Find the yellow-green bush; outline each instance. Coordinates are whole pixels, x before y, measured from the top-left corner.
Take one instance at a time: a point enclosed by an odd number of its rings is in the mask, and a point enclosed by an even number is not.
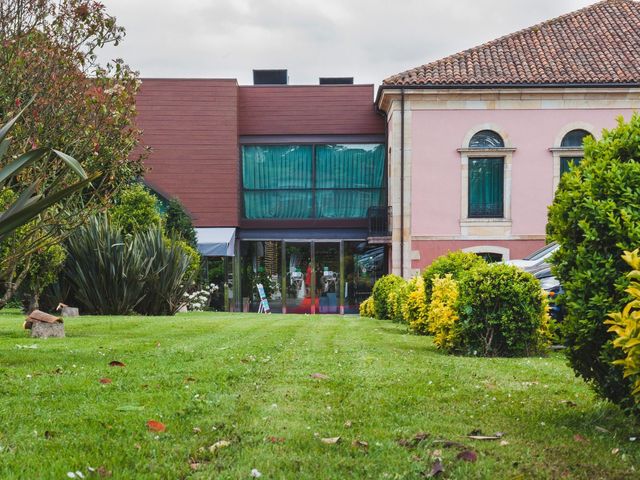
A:
[[[375,318],[383,320],[391,318],[391,306],[389,303],[389,294],[394,291],[397,285],[404,283],[404,279],[396,275],[390,274],[391,275],[386,275],[377,280],[373,288],[372,296],[374,305]]]
[[[405,305],[408,293],[407,287],[409,283],[403,279],[395,283],[394,283],[388,295],[388,318],[396,323],[400,323],[404,322],[403,307]]]
[[[437,347],[450,351],[456,350],[459,342],[459,333],[457,327],[459,318],[456,307],[459,294],[458,282],[454,280],[451,274],[447,274],[443,277],[436,275],[432,281],[431,301],[428,307],[428,312],[427,321],[428,331],[434,335],[434,342]]]
[[[632,271],[626,276],[632,281],[626,291],[632,299],[621,312],[611,313],[605,324],[613,325],[607,330],[618,335],[613,342],[614,347],[622,350],[627,357],[611,362],[615,365],[621,365],[624,369],[624,378],[630,378],[633,388],[631,395],[640,405],[640,262],[639,249],[632,252],[625,252],[622,258],[631,266]]]
[[[359,313],[361,317],[371,318],[375,317],[373,298],[369,297],[360,304],[359,309]]]
[[[428,306],[426,301],[424,280],[422,276],[418,275],[410,280],[406,287],[407,292],[404,305],[402,307],[402,311],[404,322],[408,324],[410,329],[417,334],[424,335],[428,334]]]

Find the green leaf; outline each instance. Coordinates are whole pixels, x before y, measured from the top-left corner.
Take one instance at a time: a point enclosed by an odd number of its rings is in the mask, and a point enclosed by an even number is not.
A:
[[[1,185],[21,170],[29,166],[44,157],[47,153],[47,149],[39,148],[23,154],[14,161],[3,167],[0,171],[0,185]]]
[[[53,152],[67,164],[80,178],[84,179],[88,178],[86,173],[79,162],[74,158],[67,154],[57,150],[53,149]]]

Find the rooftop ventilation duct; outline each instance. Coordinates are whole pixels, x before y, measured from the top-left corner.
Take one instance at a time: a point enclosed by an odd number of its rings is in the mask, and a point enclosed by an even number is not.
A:
[[[320,77],[319,82],[320,85],[353,85],[354,81],[354,77]]]
[[[277,69],[257,70],[253,69],[253,85],[288,85],[288,71],[285,69]]]

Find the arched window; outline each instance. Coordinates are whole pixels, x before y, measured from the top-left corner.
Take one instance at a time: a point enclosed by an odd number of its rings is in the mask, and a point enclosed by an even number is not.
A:
[[[563,138],[561,142],[561,148],[565,148],[575,150],[582,150],[584,141],[585,138],[591,136],[589,132],[583,129],[576,129],[567,133]],[[560,175],[562,175],[570,170],[572,166],[576,166],[583,160],[583,154],[573,154],[560,157]]]
[[[504,214],[504,156],[474,156],[469,158],[468,201],[468,218],[502,218]],[[469,148],[494,150],[504,148],[504,141],[499,134],[491,130],[481,130],[472,137],[469,143]]]
[[[504,148],[504,142],[501,136],[497,133],[491,130],[482,130],[473,135],[469,143],[469,148],[487,148],[491,149],[500,148]]]
[[[561,147],[583,148],[584,138],[592,135],[588,131],[581,129],[576,129],[567,133],[563,138],[561,143]]]

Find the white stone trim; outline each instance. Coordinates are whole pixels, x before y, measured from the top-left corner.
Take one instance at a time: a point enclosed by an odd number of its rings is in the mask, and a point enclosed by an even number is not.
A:
[[[494,253],[502,255],[503,262],[510,260],[510,249],[508,248],[496,246],[490,246],[484,245],[482,246],[477,246],[469,247],[462,249],[463,252],[476,253],[478,254],[483,253]]]

